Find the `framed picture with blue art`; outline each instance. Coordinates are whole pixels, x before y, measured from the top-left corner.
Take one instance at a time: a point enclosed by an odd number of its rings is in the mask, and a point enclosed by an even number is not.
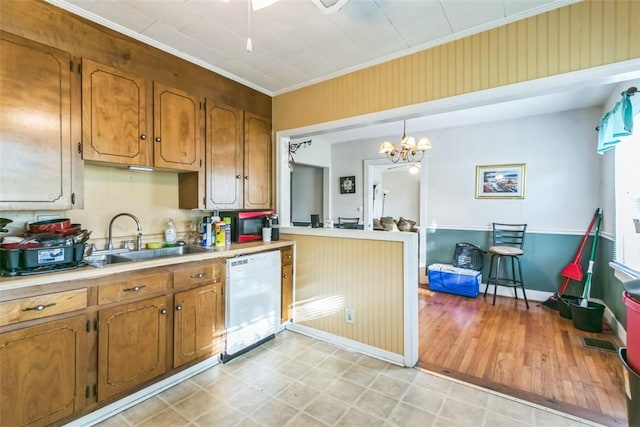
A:
[[[339,179],[340,185],[340,194],[344,194],[355,193],[355,176],[348,176],[344,177],[340,177]]]
[[[476,166],[476,198],[501,199],[523,199],[525,192],[525,164],[506,164],[502,165],[486,165]]]

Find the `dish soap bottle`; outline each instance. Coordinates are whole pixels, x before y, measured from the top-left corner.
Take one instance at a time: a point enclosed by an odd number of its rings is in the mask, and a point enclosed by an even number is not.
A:
[[[175,224],[171,218],[170,218],[167,224],[165,231],[165,242],[171,244],[175,243],[177,236],[177,232]]]

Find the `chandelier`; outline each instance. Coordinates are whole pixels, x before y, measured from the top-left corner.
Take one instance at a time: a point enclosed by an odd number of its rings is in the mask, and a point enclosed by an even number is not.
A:
[[[413,163],[420,162],[423,158],[426,151],[431,148],[431,143],[428,138],[424,137],[419,139],[417,143],[413,136],[406,136],[406,120],[404,120],[403,134],[400,149],[393,143],[386,141],[381,144],[379,152],[381,154],[385,154],[389,160],[396,164],[401,159],[406,162]]]

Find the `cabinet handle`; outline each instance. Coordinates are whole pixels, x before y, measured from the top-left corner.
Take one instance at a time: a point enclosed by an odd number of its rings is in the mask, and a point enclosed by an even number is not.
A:
[[[126,288],[122,290],[125,292],[138,292],[147,286],[144,285],[140,285],[130,288]]]
[[[177,311],[181,311],[182,310],[182,306],[181,305],[177,305],[176,308]]]
[[[160,312],[160,314],[165,315],[167,314],[167,310],[165,309],[161,309]]]
[[[159,143],[160,141],[161,143],[161,138],[160,137],[156,137],[155,140],[155,141]]]
[[[236,175],[236,179],[241,179],[241,175]]]
[[[283,275],[283,279],[288,279],[288,275]]]
[[[147,136],[145,134],[141,134],[140,137],[141,140],[146,140]]]
[[[193,279],[201,279],[205,277],[206,275],[205,273],[199,272],[201,273],[194,274],[190,276]]]
[[[250,178],[247,176],[245,176],[244,179],[247,180]]]
[[[41,311],[45,309],[56,305],[56,303],[49,303],[51,304],[43,305],[39,305],[32,307],[27,307],[21,310],[24,311]]]

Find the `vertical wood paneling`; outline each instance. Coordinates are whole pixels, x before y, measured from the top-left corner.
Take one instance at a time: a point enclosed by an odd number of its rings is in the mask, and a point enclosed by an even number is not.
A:
[[[616,32],[615,59],[619,61],[627,57],[629,53],[629,44],[631,40],[629,39],[630,31],[630,6],[628,0],[617,5],[615,25]],[[637,16],[633,25],[638,25]],[[638,43],[637,38],[634,42]]]
[[[629,9],[630,25],[630,30],[628,39],[630,43],[629,53],[629,57],[640,57],[640,42],[638,42],[640,39],[640,23],[638,22],[640,18],[640,2],[634,1],[630,3]]]
[[[585,0],[578,3],[410,55],[278,96],[274,98],[274,129],[283,130],[375,112],[479,90],[497,87],[640,57],[640,0]]]
[[[548,51],[548,15],[540,15],[536,20],[537,27],[535,30],[538,36],[538,44],[534,54],[536,54],[537,75],[548,75],[548,63],[546,60],[546,56],[551,54]]]
[[[582,21],[581,18],[581,11],[587,8],[578,8],[571,6],[568,8],[570,16],[569,18],[570,40],[569,44],[570,66],[569,71],[575,71],[580,69],[581,45],[581,36],[583,33],[580,25]],[[583,29],[586,31],[589,29]]]
[[[398,354],[403,354],[404,349],[403,330],[403,243],[354,239],[341,239],[313,236],[291,236],[296,242],[296,274],[294,312],[295,320],[299,324]],[[345,323],[344,307],[352,307],[355,311],[355,325]]]

